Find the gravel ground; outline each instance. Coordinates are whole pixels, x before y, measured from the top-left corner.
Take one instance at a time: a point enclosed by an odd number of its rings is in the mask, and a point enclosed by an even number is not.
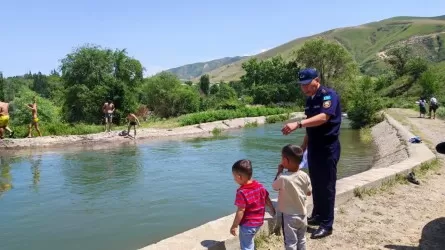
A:
[[[307,234],[307,249],[318,249],[322,250],[333,249],[384,249],[411,250],[416,249],[441,250],[445,249],[445,175],[444,161],[440,161],[440,169],[428,172],[426,176],[420,178],[421,185],[407,184],[400,184],[371,196],[366,196],[362,199],[355,198],[336,208],[335,216],[334,231],[333,235],[320,240],[309,240],[310,233]],[[445,122],[441,120],[435,120],[415,118],[417,114],[414,110],[390,109],[388,113],[408,128],[415,134],[423,138],[430,148],[434,148],[437,143],[443,141],[445,136]],[[258,249],[284,249],[281,238],[277,236],[271,236],[261,243]],[[383,125],[376,130],[385,130]]]

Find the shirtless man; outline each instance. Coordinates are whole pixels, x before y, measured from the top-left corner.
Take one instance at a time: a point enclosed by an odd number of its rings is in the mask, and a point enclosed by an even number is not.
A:
[[[113,114],[115,110],[115,107],[112,101],[110,100],[107,102],[105,102],[102,108],[103,114],[104,112],[105,126],[105,132],[111,132],[111,128],[112,122]],[[108,130],[107,128],[108,126]]]
[[[37,131],[39,136],[41,136],[41,132],[40,132],[38,124],[39,120],[37,116],[37,107],[36,98],[35,96],[32,104],[28,104],[27,106],[32,112],[32,120],[29,126],[28,127],[28,138],[31,138],[32,136],[32,127],[35,127],[36,131]]]
[[[14,136],[14,132],[8,127],[10,117],[9,116],[9,103],[3,102],[0,101],[0,127],[9,132],[11,138],[12,137]]]
[[[127,135],[130,136],[130,130],[133,125],[134,131],[134,139],[136,136],[136,125],[140,126],[140,123],[137,117],[132,113],[128,115],[127,118],[129,122],[128,127]]]

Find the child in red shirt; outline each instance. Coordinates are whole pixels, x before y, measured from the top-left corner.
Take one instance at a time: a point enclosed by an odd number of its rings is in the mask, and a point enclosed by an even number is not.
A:
[[[241,250],[254,250],[254,236],[263,224],[265,212],[265,206],[267,205],[270,209],[273,216],[275,215],[275,210],[269,197],[269,194],[262,184],[257,181],[252,179],[252,168],[250,160],[238,160],[232,167],[232,172],[235,182],[239,184],[240,186],[237,191],[236,195],[235,204],[238,208],[230,231],[232,235],[236,236],[236,231],[239,225],[239,237]]]

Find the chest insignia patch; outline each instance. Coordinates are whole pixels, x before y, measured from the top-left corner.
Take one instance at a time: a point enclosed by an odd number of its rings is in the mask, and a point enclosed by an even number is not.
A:
[[[329,99],[328,101],[324,101],[323,104],[323,108],[327,108],[326,109],[331,107],[331,102]]]
[[[325,96],[323,98],[324,101],[329,100],[331,100],[331,96],[329,95]]]

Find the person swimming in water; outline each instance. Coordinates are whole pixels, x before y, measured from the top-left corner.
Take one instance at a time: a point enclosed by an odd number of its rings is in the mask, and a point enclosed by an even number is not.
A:
[[[32,136],[32,128],[34,127],[38,133],[39,136],[41,136],[41,132],[40,132],[38,124],[39,120],[37,114],[37,105],[36,98],[35,96],[32,104],[28,104],[27,106],[32,112],[32,120],[28,127],[28,138],[31,138]]]

